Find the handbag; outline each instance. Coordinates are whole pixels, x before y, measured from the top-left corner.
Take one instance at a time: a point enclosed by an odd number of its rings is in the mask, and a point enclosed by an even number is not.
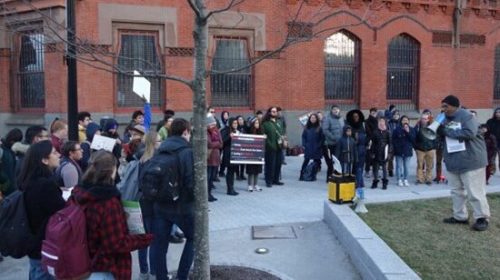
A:
[[[283,149],[289,148],[288,147],[288,141],[287,136],[282,136],[278,131],[277,129],[276,132],[278,136],[277,142],[279,146]]]

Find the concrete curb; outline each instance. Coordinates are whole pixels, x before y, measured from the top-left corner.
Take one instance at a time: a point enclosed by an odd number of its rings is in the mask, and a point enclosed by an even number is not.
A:
[[[335,234],[351,259],[353,264],[357,268],[363,279],[402,279],[406,280],[415,279],[421,279],[378,235],[360,219],[357,214],[347,205],[336,205],[328,201],[324,201],[324,220]]]

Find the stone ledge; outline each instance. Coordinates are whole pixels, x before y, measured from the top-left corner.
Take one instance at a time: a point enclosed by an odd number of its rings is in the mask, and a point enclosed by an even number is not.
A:
[[[355,212],[346,205],[335,205],[327,200],[324,204],[324,220],[337,237],[361,275],[363,279],[422,279],[377,235],[377,234],[361,220]]]

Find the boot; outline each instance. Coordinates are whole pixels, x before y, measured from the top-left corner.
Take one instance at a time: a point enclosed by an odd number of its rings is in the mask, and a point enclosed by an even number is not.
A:
[[[235,196],[239,194],[239,193],[235,191],[233,186],[229,187],[228,186],[227,194],[233,196]]]
[[[304,177],[303,179],[304,175],[303,177],[304,172],[302,171],[300,172],[299,181],[304,181]]]
[[[379,180],[373,180],[372,184],[371,189],[375,189],[379,186],[378,185]]]
[[[208,196],[208,201],[211,202],[217,201],[217,197],[216,199],[210,192]]]
[[[389,177],[393,177],[393,172],[394,171],[390,170],[388,172]]]
[[[387,189],[388,181],[388,179],[382,179],[382,183],[383,183],[382,189],[385,190]]]

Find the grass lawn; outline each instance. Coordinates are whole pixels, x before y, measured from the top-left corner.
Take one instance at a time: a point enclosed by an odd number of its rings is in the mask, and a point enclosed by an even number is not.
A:
[[[369,212],[360,216],[406,263],[424,279],[500,279],[500,195],[496,194],[487,196],[492,216],[488,231],[478,232],[471,230],[470,225],[450,225],[442,223],[442,219],[452,215],[451,206],[451,198],[400,202],[374,205],[368,205]],[[472,212],[469,218],[472,222]]]

